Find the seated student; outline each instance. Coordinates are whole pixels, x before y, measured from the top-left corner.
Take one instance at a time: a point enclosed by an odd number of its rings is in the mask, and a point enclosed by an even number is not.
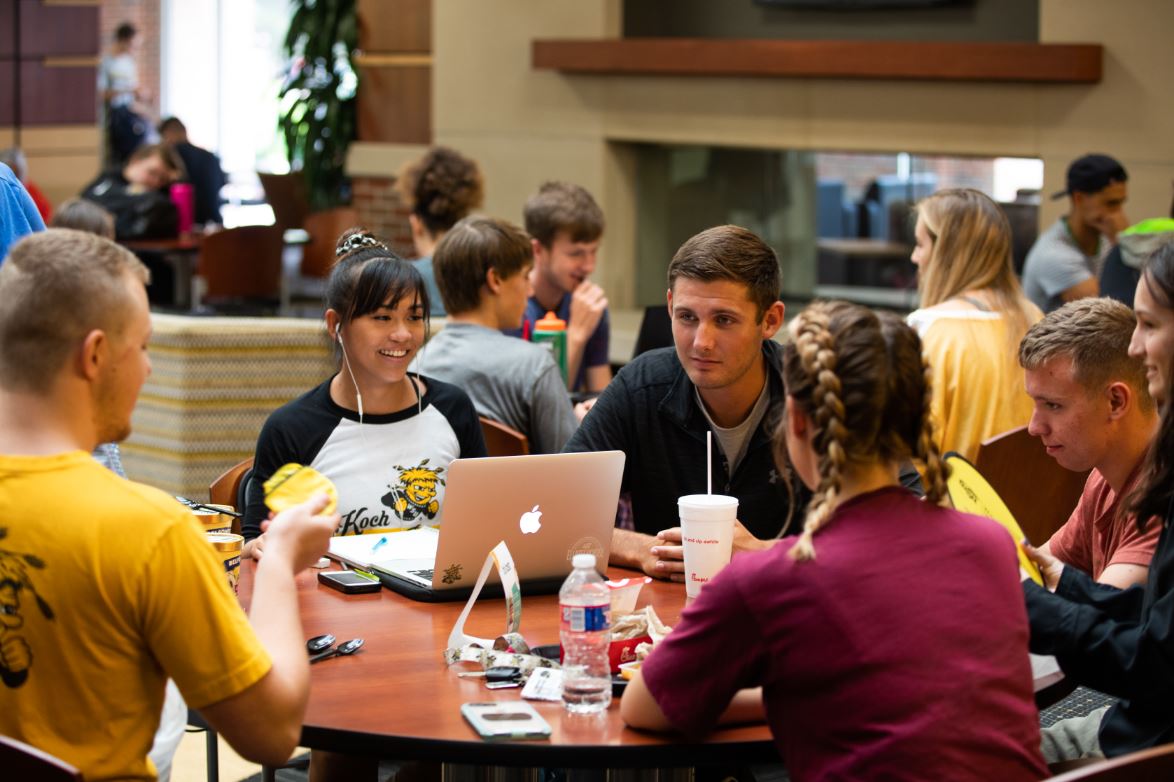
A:
[[[572,391],[601,392],[611,380],[609,357],[610,330],[606,298],[603,289],[589,279],[596,266],[596,258],[604,228],[603,212],[587,190],[578,185],[562,182],[547,182],[527,200],[524,209],[524,226],[531,237],[535,263],[532,275],[533,291],[526,308],[523,329],[506,332],[519,337],[524,331],[532,332],[535,323],[551,310],[566,323],[566,365],[568,388]]]
[[[1037,744],[1038,726],[1027,647],[1028,629],[1018,590],[1014,543],[997,523],[946,508],[944,467],[931,436],[930,385],[916,334],[896,317],[842,302],[820,302],[798,315],[783,354],[787,407],[776,434],[776,448],[785,450],[804,483],[814,492],[801,535],[763,552],[736,557],[686,608],[673,632],[656,647],[624,694],[620,713],[630,726],[702,735],[720,721],[766,720],[793,780],[859,779],[1037,780],[1046,775]],[[912,456],[923,462],[928,496],[924,501],[899,485],[900,463]]]
[[[613,534],[611,564],[639,568],[651,576],[682,578],[683,564],[656,548],[658,531],[678,526],[677,498],[706,491],[706,431],[713,431],[713,489],[739,498],[737,549],[769,545],[761,540],[799,531],[788,526],[799,489],[774,466],[769,439],[770,410],[783,399],[779,345],[771,339],[783,323],[784,305],[778,301],[780,278],[776,254],[764,241],[746,229],[725,225],[706,230],[682,244],[668,269],[668,296],[675,346],[646,352],[625,366],[600,397],[568,444],[566,451],[623,450],[627,455],[621,490],[631,494],[634,531],[618,529]]]
[[[409,211],[408,217],[414,246],[419,257],[411,262],[421,274],[427,287],[431,304],[431,316],[442,316],[446,314],[444,301],[438,290],[433,267],[432,255],[438,243],[452,226],[481,206],[484,196],[484,185],[481,171],[475,162],[449,147],[438,146],[431,149],[421,158],[405,165],[397,178],[397,188]]]
[[[74,198],[63,203],[51,220],[51,227],[68,228],[89,232],[110,240],[114,240],[114,222],[113,215],[95,203],[81,198]],[[116,442],[99,443],[92,454],[98,462],[122,477],[126,477],[121,461],[120,449]]]
[[[1026,424],[1033,406],[1023,390],[1023,373],[1013,355],[1028,327],[1043,315],[1023,294],[1012,266],[1012,238],[1008,218],[990,197],[972,188],[940,190],[917,204],[916,246],[910,258],[917,267],[921,307],[907,318],[920,335],[937,391],[934,401],[935,435],[942,452],[956,451],[973,462],[982,440]]]
[[[1040,438],[1050,454],[1065,469],[1090,472],[1082,496],[1069,521],[1039,549],[1088,574],[1098,581],[1121,589],[1145,583],[1161,526],[1152,523],[1142,532],[1122,500],[1133,491],[1139,479],[1142,462],[1157,428],[1157,413],[1148,391],[1142,361],[1127,354],[1136,320],[1130,308],[1109,298],[1082,298],[1064,305],[1030,328],[1019,347],[1019,361],[1025,369],[1027,392],[1036,405],[1027,431]]]
[[[457,386],[469,394],[479,414],[500,422],[526,435],[533,453],[559,453],[577,426],[565,385],[549,349],[501,334],[501,329],[519,325],[530,289],[529,276],[533,261],[530,239],[521,229],[505,221],[491,218],[469,217],[456,224],[437,245],[433,258],[434,273],[449,316],[445,328],[432,338],[411,367]]]
[[[82,191],[81,197],[93,201],[114,214],[116,236],[120,239],[136,239],[172,237],[178,235],[178,214],[165,189],[182,174],[183,169],[174,152],[165,145],[146,145],[134,151],[125,165],[119,170],[100,175]]]
[[[322,555],[338,517],[313,515],[327,502],[323,496],[278,516],[269,524],[267,557],[256,569],[251,620],[242,611],[200,529],[186,509],[163,492],[119,478],[88,456],[98,442],[120,440],[129,434],[131,412],[150,367],[146,347],[151,325],[145,290],[146,270],[131,253],[98,236],[64,229],[51,229],[20,241],[0,271],[0,536],[0,731],[76,765],[87,779],[154,779],[148,755],[164,701],[165,680],[173,678],[185,698],[245,757],[263,764],[283,764],[299,739],[309,688],[309,671],[292,576]]]
[[[1068,679],[1122,699],[1111,707],[1094,711],[1086,717],[1063,720],[1043,731],[1043,752],[1047,762],[1086,757],[1113,757],[1174,741],[1174,712],[1170,707],[1174,681],[1174,547],[1170,532],[1174,514],[1174,475],[1171,458],[1174,453],[1174,416],[1170,393],[1174,363],[1174,243],[1164,245],[1149,259],[1137,287],[1134,308],[1138,320],[1128,351],[1144,364],[1150,394],[1159,407],[1161,417],[1154,441],[1143,464],[1139,487],[1128,500],[1127,508],[1143,530],[1161,518],[1161,530],[1145,586],[1121,590],[1093,582],[1089,575],[1039,551],[1034,554],[1043,571],[1047,590],[1030,581],[1024,581],[1033,652],[1055,655]]]
[[[336,345],[341,364],[339,371],[317,387],[272,413],[260,433],[242,528],[246,543],[244,555],[259,558],[266,545],[260,524],[267,516],[262,485],[279,467],[291,462],[311,466],[332,480],[338,487],[340,522],[335,534],[344,535],[441,523],[445,470],[455,458],[487,455],[476,412],[466,393],[452,385],[407,371],[424,341],[428,326],[428,293],[418,272],[369,233],[354,228],[339,239],[337,250],[338,259],[327,282],[325,321],[328,335]]]
[[[168,117],[161,122],[158,129],[163,142],[169,144],[182,161],[187,177],[194,190],[194,221],[196,225],[203,226],[208,223],[222,224],[220,191],[227,183],[227,178],[221,167],[221,161],[217,155],[189,142],[185,124],[176,117]]]

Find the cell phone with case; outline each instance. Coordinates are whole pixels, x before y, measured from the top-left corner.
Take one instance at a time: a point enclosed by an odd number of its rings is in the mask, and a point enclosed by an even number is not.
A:
[[[510,701],[466,703],[461,708],[462,715],[483,739],[490,740],[531,740],[548,738],[551,734],[551,727],[532,706],[524,701]]]
[[[352,571],[330,571],[318,573],[318,581],[329,587],[348,594],[356,594],[378,592],[382,586],[379,580],[374,577],[368,577]]]

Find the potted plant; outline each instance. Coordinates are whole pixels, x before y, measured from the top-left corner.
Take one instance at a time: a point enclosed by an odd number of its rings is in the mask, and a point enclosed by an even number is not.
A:
[[[349,183],[344,172],[347,150],[355,135],[356,118],[355,99],[359,80],[352,62],[352,53],[358,44],[355,0],[293,0],[294,12],[284,45],[289,67],[278,96],[280,101],[278,124],[285,141],[291,171],[303,173],[311,212],[349,203]]]

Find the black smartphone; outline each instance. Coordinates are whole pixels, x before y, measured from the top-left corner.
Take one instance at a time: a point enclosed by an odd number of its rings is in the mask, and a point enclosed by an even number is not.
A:
[[[362,575],[354,571],[330,571],[318,573],[318,581],[329,587],[348,594],[354,594],[376,592],[380,590],[382,585],[377,577]]]

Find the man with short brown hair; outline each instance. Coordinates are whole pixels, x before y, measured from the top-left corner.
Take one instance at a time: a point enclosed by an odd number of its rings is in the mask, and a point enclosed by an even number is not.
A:
[[[1143,363],[1127,354],[1135,323],[1134,313],[1125,305],[1109,298],[1085,298],[1063,305],[1030,328],[1021,343],[1019,357],[1025,372],[1025,387],[1035,406],[1027,431],[1040,438],[1048,453],[1064,468],[1076,471],[1091,470],[1082,495],[1069,520],[1040,548],[1043,553],[1090,574],[1097,581],[1122,589],[1144,584],[1162,525],[1151,523],[1141,532],[1134,517],[1126,512],[1124,500],[1138,481],[1142,462],[1158,425],[1157,410],[1149,394]]]
[[[786,397],[780,372],[781,348],[772,338],[783,323],[784,305],[777,299],[781,286],[776,252],[760,238],[744,228],[728,225],[701,232],[681,245],[669,266],[667,298],[675,347],[648,351],[626,365],[603,393],[568,444],[566,451],[623,450],[627,456],[621,490],[631,494],[634,530],[617,529],[613,534],[611,563],[640,569],[653,576],[683,580],[678,535],[655,536],[678,525],[677,498],[706,491],[707,470],[713,473],[713,491],[739,498],[735,550],[763,547],[788,528],[797,533],[808,492],[777,470],[771,452],[771,410]],[[706,433],[712,431],[714,463],[706,465]]]
[[[254,577],[251,629],[225,578],[225,566],[206,543],[202,529],[185,508],[163,492],[119,478],[89,457],[95,444],[125,438],[139,391],[151,368],[146,349],[152,326],[144,287],[148,272],[132,254],[103,238],[69,229],[51,229],[16,243],[0,272],[0,484],[0,731],[66,760],[90,779],[155,778],[148,756],[163,703],[166,678],[174,679],[185,699],[246,758],[273,766],[284,762],[298,741],[310,681],[293,576],[323,554],[338,516],[315,515],[327,504],[324,495],[277,516],[271,523],[265,557]]]
[[[532,453],[558,453],[577,427],[567,390],[551,354],[545,347],[501,334],[501,329],[518,327],[530,292],[529,274],[533,263],[530,237],[517,226],[497,218],[467,217],[448,230],[433,251],[432,268],[448,315],[445,328],[436,334],[413,362],[412,370],[460,386],[469,396],[480,415],[502,423],[527,436]]]

